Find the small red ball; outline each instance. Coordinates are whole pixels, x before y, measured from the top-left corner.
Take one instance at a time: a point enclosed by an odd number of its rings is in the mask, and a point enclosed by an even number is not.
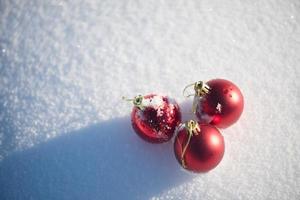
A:
[[[151,93],[150,95],[144,96],[141,103],[142,109],[138,107],[134,106],[131,116],[132,124],[133,128],[138,135],[143,139],[149,142],[154,143],[159,143],[166,142],[170,140],[174,134],[176,127],[180,124],[181,120],[181,115],[179,105],[173,100],[165,96],[156,95]]]
[[[194,131],[192,136],[186,126],[182,126],[178,129],[178,133],[175,139],[174,148],[175,155],[177,159],[181,166],[188,170],[195,172],[206,172],[214,168],[219,164],[223,157],[224,151],[225,146],[223,137],[218,130],[218,129],[211,125],[207,124],[198,124],[199,129]]]
[[[200,123],[209,123],[218,127],[219,128],[226,128],[235,123],[240,117],[243,111],[244,105],[244,101],[243,96],[239,88],[233,83],[227,80],[221,79],[214,79],[205,83],[210,87],[209,93],[200,98],[197,104],[196,111],[196,115]]]

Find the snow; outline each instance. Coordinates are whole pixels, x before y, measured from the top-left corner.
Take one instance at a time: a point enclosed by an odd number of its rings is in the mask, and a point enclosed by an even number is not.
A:
[[[169,0],[147,1],[89,0],[85,1],[73,0],[33,0],[29,1],[15,0],[0,0],[0,199],[132,199],[300,199],[300,151],[299,147],[300,85],[300,2],[296,0],[235,0],[228,2],[217,0]],[[182,95],[182,88],[195,81],[209,80],[214,78],[225,78],[237,84],[243,92],[245,103],[244,113],[235,125],[222,131],[226,145],[224,158],[217,168],[206,174],[192,174],[181,169],[174,156],[172,142],[161,145],[148,144],[137,137],[131,128],[130,117],[132,105],[122,101],[122,96],[135,96],[139,94],[160,93],[176,99],[183,111],[185,120],[192,118],[188,113],[193,99],[186,100]]]
[[[143,105],[147,107],[149,106],[150,107],[154,107],[152,108],[157,109],[164,106],[164,102],[163,99],[164,97],[160,95],[156,95],[152,97],[147,99],[143,99],[142,104]]]

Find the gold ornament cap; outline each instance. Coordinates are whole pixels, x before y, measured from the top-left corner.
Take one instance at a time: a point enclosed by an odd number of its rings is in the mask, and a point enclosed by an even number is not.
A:
[[[194,85],[195,95],[200,96],[200,97],[205,95],[209,93],[210,92],[210,88],[207,84],[202,81],[198,81],[194,83]]]
[[[142,95],[138,95],[136,96],[132,99],[127,99],[126,97],[122,97],[122,99],[128,101],[133,102],[133,105],[139,109],[142,110],[146,107],[143,105],[143,101],[144,97]]]

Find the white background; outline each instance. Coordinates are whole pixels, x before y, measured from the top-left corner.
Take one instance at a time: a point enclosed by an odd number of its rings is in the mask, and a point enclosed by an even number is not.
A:
[[[296,0],[266,1],[242,0],[226,1],[202,0],[170,0],[150,1],[94,0],[46,1],[0,0],[0,199],[52,199],[227,199],[300,199],[299,99],[300,75],[300,2]],[[243,115],[236,124],[222,131],[226,144],[225,156],[217,168],[206,174],[191,174],[181,169],[174,157],[172,142],[162,145],[147,144],[135,135],[130,124],[130,113],[132,105],[121,100],[121,96],[133,97],[138,94],[161,93],[176,98],[184,110],[188,110],[190,102],[183,98],[181,92],[184,86],[197,80],[208,80],[214,78],[225,78],[237,84],[244,94],[245,106]]]

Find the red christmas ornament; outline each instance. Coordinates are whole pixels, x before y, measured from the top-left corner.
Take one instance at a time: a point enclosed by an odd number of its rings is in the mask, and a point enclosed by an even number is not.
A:
[[[223,137],[218,130],[218,129],[211,125],[207,124],[200,124],[192,120],[190,120],[184,124],[178,129],[177,134],[174,145],[174,150],[176,158],[183,168],[195,172],[206,172],[214,168],[219,164],[223,157],[224,151],[225,146]]]
[[[244,103],[243,96],[240,90],[236,85],[231,82],[227,80],[221,79],[214,79],[205,83],[201,81],[194,83],[195,94],[193,110],[199,120],[200,123],[209,123],[218,127],[219,128],[226,128],[233,124],[238,120],[241,115],[243,111]]]
[[[134,106],[131,114],[132,126],[136,133],[143,139],[149,142],[154,143],[160,143],[165,142],[171,139],[174,134],[176,127],[180,124],[181,120],[181,116],[180,109],[177,103],[173,100],[165,96],[151,94],[144,97],[140,95],[132,99]]]

